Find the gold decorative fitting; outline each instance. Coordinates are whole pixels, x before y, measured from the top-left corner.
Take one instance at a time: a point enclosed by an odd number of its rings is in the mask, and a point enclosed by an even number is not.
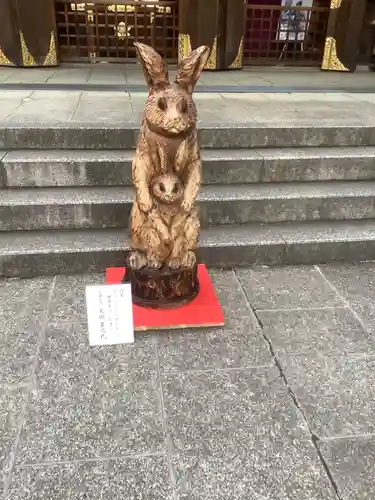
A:
[[[94,3],[71,3],[71,9],[75,11],[85,11],[87,6],[91,7],[95,5]]]
[[[96,61],[96,52],[91,52],[89,53],[90,63],[95,63]]]
[[[156,9],[158,13],[165,13],[170,14],[172,11],[171,7],[165,6],[156,6]],[[152,7],[151,5],[148,7]]]
[[[210,54],[210,55],[204,67],[204,69],[216,69],[217,61],[217,34],[214,39],[212,48]]]
[[[186,57],[192,52],[190,36],[189,35],[184,33],[180,33],[178,37],[178,59],[181,60]]]
[[[92,10],[88,10],[87,13],[87,19],[89,23],[93,23],[94,21],[94,11]]]
[[[7,66],[15,66],[6,56],[1,48],[0,49],[0,65]]]
[[[136,8],[136,7],[131,5],[127,5],[111,4],[112,5],[108,5],[107,10],[110,12],[114,12],[123,13],[125,12],[130,13],[134,13]]]
[[[110,12],[125,13],[133,13],[135,12],[137,7],[133,5],[132,5],[110,4],[112,5],[108,5],[107,10]],[[143,7],[151,9],[155,9],[159,13],[165,13],[170,14],[172,11],[171,7],[167,6],[160,6],[153,4],[144,4],[142,5],[140,4],[141,7]]]
[[[22,31],[21,30],[20,35],[21,44],[22,60],[23,66],[34,66],[36,65],[35,61],[33,57],[30,53],[27,47],[24,36]]]
[[[340,7],[343,0],[331,0],[330,9],[336,9]]]
[[[239,46],[238,52],[236,57],[232,63],[229,67],[229,69],[233,69],[240,68],[242,67],[243,59],[244,39],[244,37],[242,37]]]
[[[321,68],[326,70],[341,71],[350,71],[339,59],[337,55],[336,42],[335,38],[331,37],[327,37],[325,42],[325,46],[322,65]]]
[[[178,59],[180,60],[188,56],[192,51],[191,40],[190,35],[184,33],[180,33],[178,40]],[[217,55],[217,36],[215,36],[210,54],[205,66],[204,65],[204,69],[216,69]]]
[[[123,22],[121,22],[116,26],[114,26],[114,30],[117,38],[121,40],[123,40],[129,37],[131,33],[130,33],[133,27],[134,26],[125,26],[127,25]]]
[[[52,30],[51,34],[49,51],[46,57],[43,65],[46,66],[56,66],[57,64],[56,45],[54,32]]]

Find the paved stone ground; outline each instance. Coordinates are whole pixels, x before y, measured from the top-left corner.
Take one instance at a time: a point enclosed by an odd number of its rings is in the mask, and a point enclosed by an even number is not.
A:
[[[275,268],[211,272],[227,320],[224,328],[193,331],[137,334],[134,346],[88,347],[84,293],[85,285],[104,281],[101,275],[0,281],[1,320],[0,389],[0,487],[6,500],[68,499],[147,500],[366,500],[375,498],[375,263],[358,266]]]
[[[204,93],[196,93],[194,98],[198,108],[200,124],[223,124],[227,126],[232,124],[277,125],[291,124],[298,126],[317,124],[338,126],[343,125],[373,125],[375,120],[375,93],[252,93]],[[147,92],[113,92],[41,90],[37,91],[15,90],[0,90],[0,126],[15,126],[27,123],[45,128],[63,124],[74,127],[79,124],[114,126],[132,124],[139,126],[147,96]]]
[[[316,88],[329,87],[333,89],[340,87],[356,90],[365,89],[373,89],[375,76],[364,67],[359,67],[355,73],[323,72],[318,68],[294,68],[272,67],[270,68],[245,68],[241,71],[221,72],[203,72],[198,85],[199,87],[224,85],[229,86],[249,85],[257,87],[265,87],[265,91],[272,91],[272,87],[279,87],[292,86],[297,87],[312,86]],[[28,84],[35,83],[59,84],[126,85],[144,85],[144,79],[139,64],[106,64],[84,65],[63,65],[58,68],[0,68],[0,90],[2,84]]]

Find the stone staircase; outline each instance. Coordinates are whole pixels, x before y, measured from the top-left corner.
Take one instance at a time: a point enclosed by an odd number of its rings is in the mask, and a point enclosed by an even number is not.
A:
[[[373,260],[375,256],[375,126],[332,126],[265,125],[217,126],[201,128],[199,133],[203,160],[203,185],[199,198],[202,225],[199,258],[208,265],[222,268],[234,266],[317,263],[339,260],[348,261]],[[31,276],[60,273],[99,272],[108,266],[124,264],[128,220],[132,202],[131,163],[138,131],[136,126],[99,127],[72,123],[45,127],[8,126],[0,128],[0,276]]]

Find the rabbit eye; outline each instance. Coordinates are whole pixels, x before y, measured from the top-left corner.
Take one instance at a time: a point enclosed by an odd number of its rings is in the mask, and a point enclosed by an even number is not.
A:
[[[178,184],[175,184],[172,191],[173,191],[174,195],[175,194],[178,192],[179,188]]]
[[[160,183],[159,186],[159,188],[161,192],[165,192],[165,188],[164,184]]]
[[[158,106],[160,110],[165,111],[167,108],[167,102],[165,98],[163,97],[158,100]]]
[[[186,100],[185,99],[181,99],[180,103],[179,104],[180,110],[182,113],[186,113],[188,108],[188,105]]]

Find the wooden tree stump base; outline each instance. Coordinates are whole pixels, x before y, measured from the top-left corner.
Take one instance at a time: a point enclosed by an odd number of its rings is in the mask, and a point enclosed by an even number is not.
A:
[[[133,270],[128,268],[122,282],[131,283],[133,303],[138,306],[157,309],[169,309],[179,307],[188,303],[194,299],[198,294],[199,290],[198,271],[198,267],[196,264],[193,269],[181,269],[173,270],[168,268],[164,268],[156,270],[147,268],[143,268],[139,270]]]

